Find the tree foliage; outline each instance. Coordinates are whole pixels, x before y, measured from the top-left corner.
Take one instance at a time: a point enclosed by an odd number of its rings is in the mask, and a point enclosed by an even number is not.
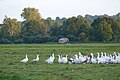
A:
[[[22,34],[25,36],[40,35],[41,33],[41,35],[45,35],[47,31],[47,30],[44,23],[39,21],[33,20],[26,22],[22,28]]]
[[[3,33],[3,35],[10,36],[15,36],[20,34],[21,30],[21,26],[20,22],[16,21],[18,20],[14,18],[15,19],[8,18],[6,15],[5,18],[3,22],[4,26],[5,27],[1,27],[3,28],[1,29]]]
[[[111,26],[106,20],[106,18],[100,18],[96,19],[92,24],[93,29],[92,27],[93,31],[92,29],[93,32],[91,33],[94,33],[94,40],[97,41],[108,41],[112,39],[113,32]]]
[[[86,19],[81,16],[77,16],[79,17],[74,17],[70,18],[65,22],[64,23],[62,27],[64,32],[64,34],[65,36],[70,35],[79,36],[80,33],[85,32],[83,33],[87,34],[87,29],[89,29],[90,25],[90,24]]]
[[[63,17],[64,18],[57,17],[54,19],[53,19],[50,17],[46,18],[48,19],[43,19],[40,14],[38,9],[34,8],[26,7],[28,8],[24,8],[22,14],[21,12],[21,17],[25,20],[20,22],[16,20],[18,19],[12,18],[14,19],[8,18],[6,15],[3,21],[3,24],[0,24],[0,43],[17,43],[15,44],[22,43],[43,43],[51,41],[53,42],[57,42],[59,38],[67,37],[71,41],[85,42],[94,41],[104,41],[108,42],[109,41],[120,42],[120,21],[119,14],[118,14],[115,16],[110,16],[106,15],[96,16],[87,15],[84,17],[80,15],[79,15],[76,17],[72,16],[74,17],[67,18]]]
[[[29,8],[24,8],[22,14],[21,15],[26,21],[35,20],[41,20],[42,19],[40,13],[39,14],[38,9],[27,7]]]
[[[45,35],[47,32],[47,27],[45,25],[44,21],[41,17],[40,12],[39,14],[38,9],[32,8],[27,7],[29,8],[24,8],[24,9],[21,15],[25,20],[23,25],[22,30],[23,36],[27,36],[38,35]]]

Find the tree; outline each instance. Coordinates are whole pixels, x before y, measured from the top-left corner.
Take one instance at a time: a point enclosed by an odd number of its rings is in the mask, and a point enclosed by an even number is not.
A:
[[[114,18],[114,20],[110,18],[106,18],[106,20],[110,25],[111,23],[111,27],[113,32],[113,41],[118,41],[120,37],[120,20],[115,20]]]
[[[63,22],[62,24],[62,19],[61,19],[58,17],[56,17],[55,21],[55,25],[54,26],[58,27],[62,26]]]
[[[93,35],[91,36],[94,36],[94,40],[97,41],[110,41],[112,38],[112,34],[113,34],[112,30],[111,25],[107,22],[105,17],[101,18],[99,18],[95,20],[94,21],[92,24],[92,33]]]
[[[62,35],[62,30],[61,26],[63,25],[63,21],[64,22],[68,19],[64,18],[61,19],[58,17],[57,16],[55,20],[50,17],[48,17],[45,21],[45,22],[48,27],[49,34],[52,36],[55,36]]]
[[[22,32],[23,36],[30,36],[35,35],[33,36],[38,35],[45,35],[47,32],[47,27],[44,22],[44,21],[41,16],[39,12],[38,13],[38,9],[27,7],[29,8],[24,8],[22,14],[21,15],[25,20],[23,23]]]
[[[48,17],[45,21],[47,26],[49,27],[47,28],[53,27],[55,23],[56,22],[52,19],[50,18],[52,17]]]
[[[3,22],[4,26],[5,27],[1,27],[3,28],[1,29],[4,35],[11,36],[15,36],[20,34],[21,30],[21,26],[20,22],[16,21],[18,20],[14,18],[15,19],[7,18],[7,16],[5,16],[5,18]]]
[[[120,41],[120,20],[115,20],[115,22],[112,26],[114,36],[116,40],[114,41]]]
[[[64,22],[62,27],[64,32],[64,35],[67,36],[68,34],[76,36],[80,36],[78,35],[83,32],[86,33],[86,30],[90,27],[90,23],[84,18],[81,16],[76,17],[68,18],[67,21]]]
[[[40,13],[39,14],[38,9],[27,7],[29,8],[24,8],[22,14],[21,15],[26,21],[35,20],[41,20],[42,19]]]
[[[25,36],[31,36],[40,35],[44,35],[48,32],[47,31],[45,24],[42,22],[34,20],[29,20],[31,21],[26,22],[23,27],[22,30],[22,34]]]
[[[49,33],[51,36],[55,36],[62,35],[61,28],[59,27],[51,27]]]
[[[3,36],[3,30],[2,30],[4,26],[3,24],[0,24],[0,40]]]

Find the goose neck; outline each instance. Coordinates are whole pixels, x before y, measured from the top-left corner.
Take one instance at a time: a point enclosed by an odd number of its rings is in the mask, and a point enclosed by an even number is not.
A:
[[[98,59],[100,55],[99,56],[99,52],[98,54],[97,52],[98,56],[97,55]]]
[[[27,59],[27,55],[26,53],[26,57]]]

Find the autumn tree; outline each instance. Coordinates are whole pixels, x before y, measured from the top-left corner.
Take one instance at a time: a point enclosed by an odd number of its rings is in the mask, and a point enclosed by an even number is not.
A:
[[[9,36],[13,36],[20,35],[21,29],[21,25],[19,21],[16,20],[18,19],[13,18],[15,19],[8,18],[6,15],[3,22],[4,25],[1,30],[2,30],[3,34],[4,35]]]

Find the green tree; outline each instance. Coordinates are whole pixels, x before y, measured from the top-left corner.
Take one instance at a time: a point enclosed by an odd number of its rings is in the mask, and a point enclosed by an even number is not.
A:
[[[22,30],[22,34],[25,36],[30,36],[41,35],[45,35],[47,31],[45,24],[42,22],[34,20],[29,20],[31,21],[26,22],[23,27]]]
[[[62,26],[63,22],[61,21],[63,20],[58,17],[56,17],[55,21],[55,25],[54,26],[58,27]]]
[[[90,23],[84,18],[81,16],[77,16],[79,17],[74,17],[67,19],[68,20],[64,22],[62,27],[64,32],[65,37],[66,36],[70,34],[70,35],[79,36],[79,34],[84,32],[85,34],[86,32],[86,30],[90,27]]]
[[[94,36],[94,40],[97,41],[110,41],[112,38],[112,34],[113,34],[111,26],[112,25],[107,22],[105,17],[101,18],[99,18],[95,20],[94,21],[92,24],[92,36]]]
[[[54,26],[55,22],[51,17],[48,17],[46,20],[47,25],[50,27]]]
[[[27,7],[29,8],[24,8],[22,14],[21,15],[26,21],[35,20],[41,20],[42,19],[38,9]]]
[[[59,27],[51,27],[49,32],[51,36],[55,36],[62,35],[61,28]]]
[[[112,26],[114,36],[116,40],[114,41],[120,41],[120,20],[115,20],[115,22]]]
[[[47,30],[48,30],[46,25],[45,25],[44,21],[41,16],[39,12],[38,13],[38,9],[27,7],[29,8],[24,8],[22,14],[21,15],[25,20],[23,23],[22,32],[23,36],[30,36],[35,35],[33,36],[38,35],[46,35],[47,34]]]
[[[117,41],[120,40],[120,20],[110,19],[112,18],[106,18],[106,20],[110,25],[111,23],[111,27],[113,32],[113,41]]]
[[[3,24],[0,24],[0,40],[3,36],[3,30],[2,30],[4,26]]]

